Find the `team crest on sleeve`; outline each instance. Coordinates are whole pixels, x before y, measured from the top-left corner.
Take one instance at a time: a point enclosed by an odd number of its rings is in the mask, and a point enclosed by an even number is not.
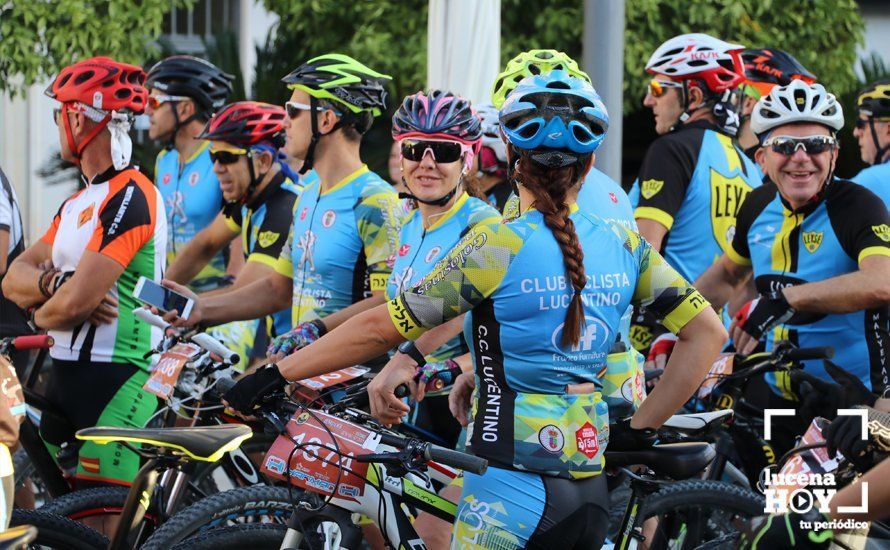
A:
[[[886,242],[890,242],[890,227],[886,224],[872,225],[871,228],[875,235],[883,241]]]
[[[813,231],[809,232],[803,232],[802,237],[803,243],[807,251],[811,253],[815,253],[822,243],[824,233],[820,231]]]
[[[643,197],[647,199],[650,199],[658,193],[662,188],[664,184],[664,180],[649,179],[651,180],[646,180],[641,183],[641,190],[640,192]]]
[[[274,244],[280,237],[280,233],[271,231],[263,231],[258,234],[257,238],[259,243],[262,248],[267,248]]]

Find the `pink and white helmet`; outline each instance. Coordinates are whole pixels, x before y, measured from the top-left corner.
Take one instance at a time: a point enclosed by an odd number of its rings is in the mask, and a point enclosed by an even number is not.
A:
[[[717,94],[735,88],[745,80],[744,65],[740,55],[745,46],[728,43],[703,33],[690,33],[671,38],[658,47],[646,63],[646,71],[652,74],[659,74],[683,80],[694,79],[703,81],[709,90]]]

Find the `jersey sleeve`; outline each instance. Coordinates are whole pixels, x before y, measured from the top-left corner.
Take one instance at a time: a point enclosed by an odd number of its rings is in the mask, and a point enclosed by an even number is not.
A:
[[[12,197],[7,193],[3,187],[3,175],[0,171],[0,230],[5,230],[9,231],[13,225],[13,218]]]
[[[256,241],[253,249],[248,257],[247,261],[259,262],[275,269],[279,258],[288,238],[289,231],[293,221],[293,200],[281,200],[268,205],[269,209],[261,225],[258,229]],[[294,199],[295,195],[288,193]]]
[[[155,228],[157,207],[157,192],[146,179],[147,190],[138,184],[134,179],[127,179],[124,183],[115,185],[115,182],[110,182],[110,192],[100,207],[96,226],[86,249],[109,257],[126,267],[139,250],[152,239]]]
[[[365,256],[371,291],[385,291],[387,280],[391,272],[398,246],[402,217],[400,205],[396,194],[389,189],[384,190],[374,186],[369,186],[363,192],[354,209],[358,233],[361,240]]]
[[[233,232],[240,233],[243,221],[243,216],[242,207],[240,204],[232,203],[227,203],[222,206],[222,211],[226,225]]]
[[[685,197],[695,166],[692,149],[681,142],[678,135],[671,135],[653,142],[644,159],[638,178],[640,195],[634,214],[637,219],[649,219],[659,223],[670,229]]]
[[[634,306],[641,306],[656,316],[668,330],[676,334],[690,321],[710,305],[705,298],[655,251],[648,242],[635,232],[624,229],[625,235],[625,246],[639,261],[639,274],[632,302]]]
[[[882,200],[869,190],[859,185],[848,182],[836,182],[832,184],[841,187],[835,192],[839,195],[831,198],[829,218],[841,246],[850,257],[859,263],[866,257],[877,255],[890,256],[890,216]]]
[[[287,235],[274,266],[275,271],[281,275],[289,278],[293,278],[294,272],[292,257],[292,251],[294,235],[293,224],[287,230]]]
[[[388,302],[390,317],[395,327],[406,339],[415,340],[427,330],[444,323],[468,311],[494,293],[500,285],[523,243],[522,239],[506,224],[497,223],[474,226],[434,268],[431,272],[416,285]]]

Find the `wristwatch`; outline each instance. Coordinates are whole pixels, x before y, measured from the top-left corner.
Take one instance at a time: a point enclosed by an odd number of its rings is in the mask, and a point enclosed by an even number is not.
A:
[[[408,356],[414,360],[418,366],[423,366],[426,362],[425,356],[417,349],[413,341],[406,341],[398,346],[398,351]]]

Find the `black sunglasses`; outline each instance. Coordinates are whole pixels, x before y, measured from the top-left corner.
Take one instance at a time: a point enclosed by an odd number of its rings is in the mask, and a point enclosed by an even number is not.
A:
[[[427,149],[431,150],[435,161],[439,163],[450,163],[460,160],[463,150],[461,144],[455,142],[439,141],[426,141],[404,140],[401,143],[401,151],[404,158],[411,161],[418,162],[422,160]]]
[[[771,147],[774,152],[782,155],[789,156],[793,155],[801,146],[806,154],[811,155],[819,154],[833,148],[838,143],[834,137],[825,135],[817,135],[798,138],[787,136],[775,136],[765,141],[763,147]]]
[[[220,150],[218,151],[210,150],[209,155],[213,163],[218,162],[222,165],[227,165],[235,163],[242,157],[248,153],[239,153],[226,150]]]

